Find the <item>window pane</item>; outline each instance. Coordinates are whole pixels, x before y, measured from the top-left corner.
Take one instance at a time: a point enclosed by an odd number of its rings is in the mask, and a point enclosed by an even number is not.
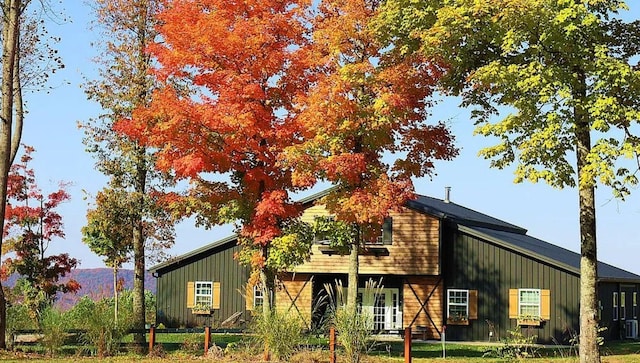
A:
[[[538,317],[540,314],[540,300],[541,294],[540,290],[534,289],[519,289],[519,315],[525,316]]]
[[[447,315],[448,319],[455,320],[466,320],[468,317],[468,290],[448,290],[448,308]]]

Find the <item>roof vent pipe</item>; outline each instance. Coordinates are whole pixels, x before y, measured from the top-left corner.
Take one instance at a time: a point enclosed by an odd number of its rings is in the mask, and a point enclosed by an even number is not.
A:
[[[445,197],[444,202],[446,203],[450,203],[450,194],[451,188],[452,187],[448,186],[446,187],[445,188]]]

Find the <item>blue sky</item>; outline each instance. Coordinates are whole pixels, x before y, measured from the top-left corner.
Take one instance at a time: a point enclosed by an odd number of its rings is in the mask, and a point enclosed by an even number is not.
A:
[[[67,252],[73,257],[80,259],[82,268],[103,267],[102,259],[96,256],[82,243],[80,230],[86,221],[86,212],[89,201],[85,199],[85,191],[93,194],[104,186],[106,178],[96,171],[91,156],[84,152],[83,135],[76,123],[96,116],[101,112],[98,105],[87,100],[80,86],[84,78],[90,78],[96,73],[96,66],[92,61],[96,51],[90,46],[97,36],[89,30],[90,10],[84,2],[67,2],[65,13],[71,18],[71,22],[49,27],[49,32],[62,38],[59,48],[66,67],[51,80],[53,89],[47,93],[27,94],[29,113],[26,117],[23,142],[36,148],[32,165],[35,169],[40,187],[46,192],[54,191],[60,180],[74,183],[69,189],[73,199],[60,208],[65,223],[66,239],[54,241],[49,249],[51,253]],[[416,180],[416,192],[443,199],[445,186],[451,186],[451,198],[453,202],[504,220],[528,229],[530,235],[574,251],[579,251],[578,206],[577,190],[573,189],[558,190],[541,183],[514,184],[512,170],[489,169],[489,162],[476,156],[479,149],[489,145],[489,140],[472,135],[473,128],[467,110],[457,108],[455,102],[450,101],[438,106],[433,119],[447,120],[456,136],[461,155],[451,162],[441,162],[436,165],[437,175],[431,179]],[[597,204],[599,259],[603,261],[639,274],[640,234],[637,224],[640,220],[640,190],[636,189],[626,203],[613,199],[609,190],[603,187],[597,190]],[[228,235],[230,228],[218,228],[209,231],[195,228],[190,221],[178,225],[176,244],[168,253],[179,255]],[[624,18],[640,19],[640,4],[630,2],[631,9]]]

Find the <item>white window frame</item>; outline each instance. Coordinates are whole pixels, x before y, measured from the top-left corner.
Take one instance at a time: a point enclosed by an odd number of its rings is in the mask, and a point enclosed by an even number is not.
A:
[[[542,303],[541,299],[542,295],[541,289],[531,289],[518,289],[518,316],[529,316],[538,318],[541,317],[541,307]],[[531,292],[537,293],[538,300],[537,303],[532,303],[528,302],[523,304],[523,293],[533,293]],[[522,314],[523,307],[537,307],[537,314]]]
[[[195,281],[194,306],[213,306],[213,281]]]
[[[465,319],[468,320],[469,314],[469,290],[459,289],[447,289],[447,319],[455,318],[451,316],[451,307],[456,306],[465,306]],[[454,296],[458,293],[462,293],[465,295],[464,298],[467,301],[464,303],[452,302],[452,298],[460,297],[462,296]]]
[[[621,320],[625,320],[626,318],[626,294],[625,292],[621,292],[620,295],[620,318]]]
[[[264,298],[263,289],[259,286],[255,285],[253,288],[253,307],[255,308],[259,308],[263,306],[264,302]]]
[[[637,319],[638,306],[637,301],[637,292],[633,292],[632,297],[632,305],[633,319]]]
[[[612,297],[613,318],[613,321],[618,321],[619,317],[618,304],[618,292],[613,292]]]

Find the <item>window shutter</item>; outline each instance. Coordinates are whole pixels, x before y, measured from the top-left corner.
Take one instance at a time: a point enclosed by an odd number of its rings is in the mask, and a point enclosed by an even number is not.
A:
[[[382,225],[382,243],[386,245],[391,245],[392,243],[392,231],[393,221],[392,217],[386,217]]]
[[[518,303],[519,299],[518,294],[518,289],[509,289],[509,318],[513,319],[517,319],[519,314]]]
[[[247,283],[246,287],[245,296],[245,300],[246,304],[245,309],[248,311],[252,311],[254,308],[254,292],[253,288],[254,287]]]
[[[195,282],[191,281],[190,281],[188,282],[187,283],[187,300],[186,304],[187,308],[192,308],[195,304]]]
[[[213,282],[212,297],[212,309],[220,309],[221,302],[220,283],[221,282]]]
[[[551,302],[550,304],[550,290],[541,290],[541,299],[540,304],[541,318],[545,320],[550,320],[551,316],[550,311]]]
[[[476,290],[469,290],[468,301],[469,316],[468,317],[469,320],[476,319],[478,319],[478,291]]]

